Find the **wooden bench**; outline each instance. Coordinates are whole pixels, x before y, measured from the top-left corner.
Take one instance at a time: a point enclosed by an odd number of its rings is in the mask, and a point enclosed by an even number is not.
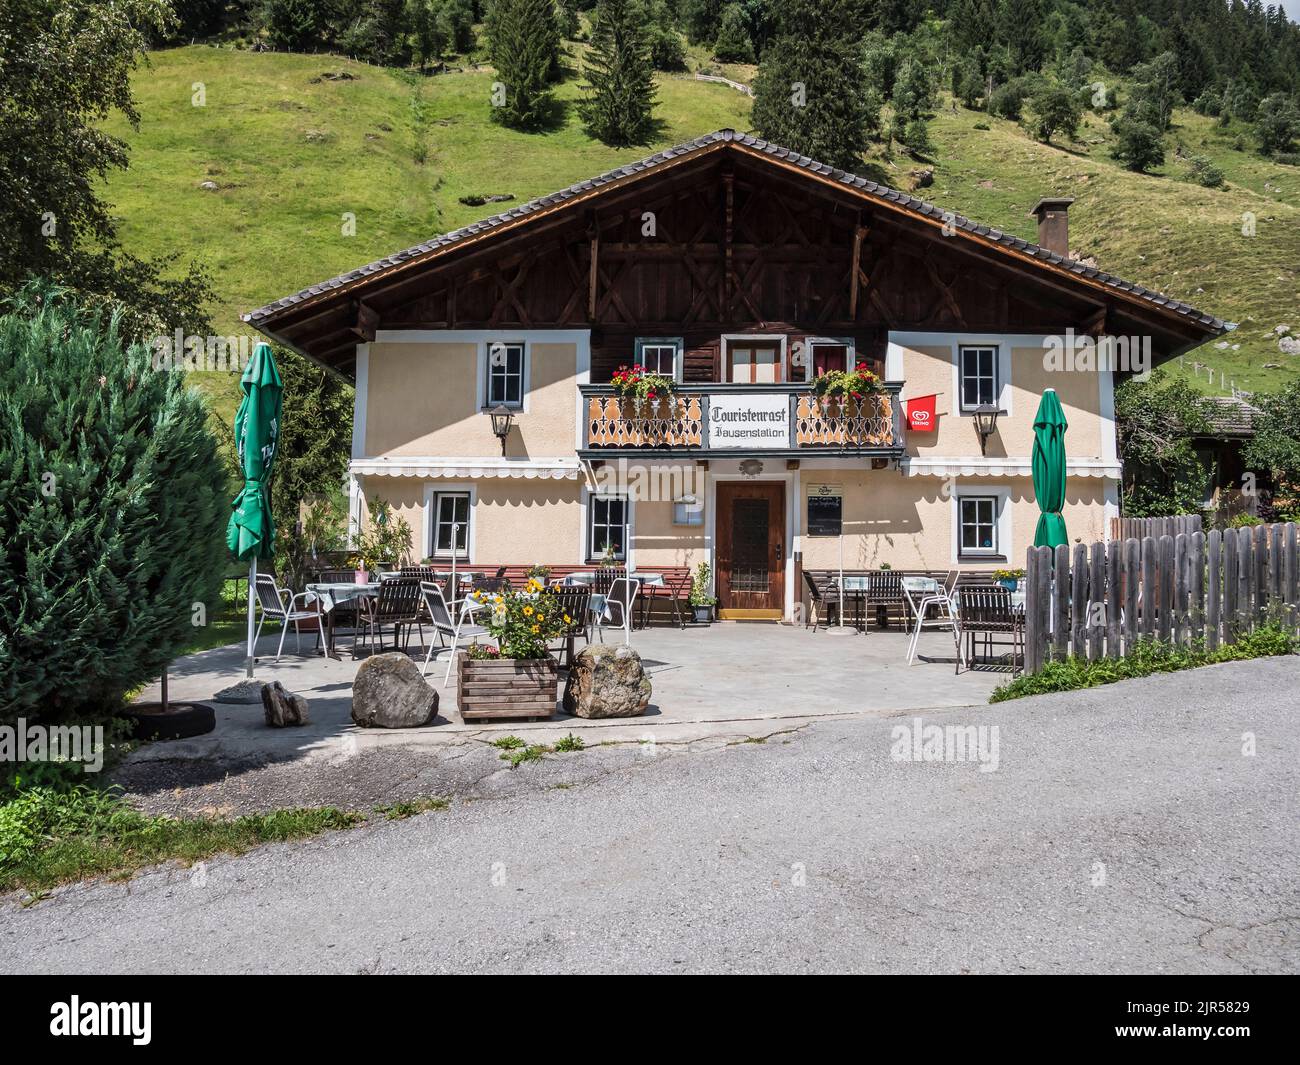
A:
[[[644,624],[653,619],[652,615],[655,604],[662,603],[665,609],[659,612],[667,619],[677,620],[672,607],[672,598],[674,593],[682,597],[689,595],[691,570],[689,566],[669,566],[651,565],[644,567],[645,572],[663,574],[665,586],[649,586],[641,591],[645,598],[635,607]],[[504,565],[466,565],[465,571],[507,578],[515,589],[521,587],[527,582],[533,564],[508,564]],[[546,583],[577,573],[590,573],[601,567],[597,563],[543,565],[550,570],[546,578]],[[685,611],[686,603],[678,603],[679,609]]]

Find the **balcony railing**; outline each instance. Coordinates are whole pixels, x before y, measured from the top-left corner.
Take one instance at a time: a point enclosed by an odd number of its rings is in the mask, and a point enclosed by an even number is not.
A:
[[[610,385],[580,385],[585,424],[585,454],[673,451],[737,457],[837,453],[895,455],[902,451],[901,383],[892,383],[883,392],[866,395],[862,399],[815,397],[805,385],[751,385],[717,384],[679,385],[672,397],[641,401],[617,396]]]

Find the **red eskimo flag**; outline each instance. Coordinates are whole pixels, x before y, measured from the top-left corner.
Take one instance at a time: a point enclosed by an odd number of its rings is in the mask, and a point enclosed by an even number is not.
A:
[[[906,406],[907,425],[909,430],[919,432],[931,432],[935,431],[937,393],[927,396],[917,397],[908,400]]]

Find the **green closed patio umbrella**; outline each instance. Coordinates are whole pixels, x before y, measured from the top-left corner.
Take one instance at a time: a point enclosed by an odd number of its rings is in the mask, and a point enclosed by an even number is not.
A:
[[[243,488],[234,501],[227,532],[227,544],[236,559],[249,562],[247,661],[247,676],[252,678],[254,665],[254,619],[257,560],[273,558],[275,530],[271,512],[270,481],[277,450],[282,406],[282,382],[269,344],[259,342],[239,382],[244,395],[235,418],[234,429],[241,469],[245,478]]]
[[[1057,547],[1068,543],[1065,523],[1061,513],[1065,500],[1066,478],[1066,458],[1064,438],[1068,425],[1055,390],[1050,388],[1045,390],[1034,420],[1034,439],[1032,457],[1032,478],[1036,500],[1041,512],[1036,528],[1034,546]]]

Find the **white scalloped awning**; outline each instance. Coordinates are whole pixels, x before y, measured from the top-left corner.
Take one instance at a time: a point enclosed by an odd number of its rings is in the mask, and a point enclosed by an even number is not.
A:
[[[450,459],[393,459],[353,460],[349,466],[354,476],[387,476],[391,477],[480,479],[487,478],[532,479],[561,479],[576,480],[580,472],[580,465],[577,460],[531,461],[470,461]]]
[[[1032,475],[1032,464],[1030,458],[919,458],[905,457],[900,461],[907,476],[966,477],[980,476],[991,477],[1028,477]],[[1120,479],[1123,469],[1119,463],[1107,463],[1100,460],[1066,460],[1066,476]]]

